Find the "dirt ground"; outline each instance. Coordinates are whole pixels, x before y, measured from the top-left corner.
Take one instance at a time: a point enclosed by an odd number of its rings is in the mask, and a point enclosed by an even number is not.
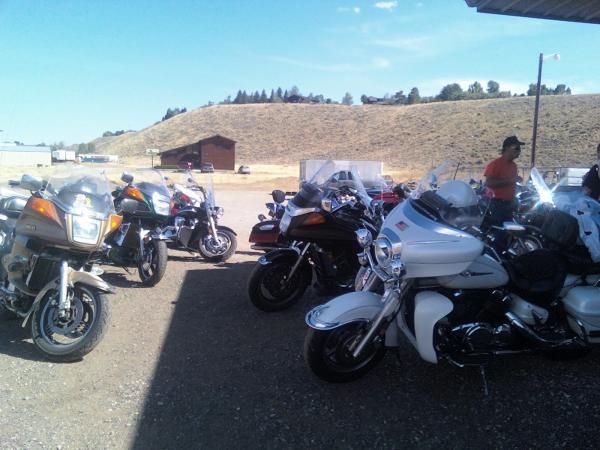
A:
[[[112,297],[112,324],[102,343],[81,362],[60,365],[43,360],[32,345],[29,332],[14,321],[0,322],[0,449],[151,449],[414,448],[592,448],[597,446],[597,424],[600,417],[600,392],[597,385],[600,362],[597,352],[581,360],[560,363],[538,356],[523,356],[497,361],[487,370],[491,393],[485,398],[478,371],[424,363],[408,345],[395,354],[390,351],[382,363],[364,378],[351,384],[333,385],[317,380],[303,363],[302,350],[305,332],[304,315],[312,306],[327,299],[315,296],[311,288],[294,308],[273,315],[256,310],[246,296],[246,282],[259,254],[250,249],[247,241],[250,229],[268,198],[266,191],[218,191],[216,202],[226,209],[222,223],[238,231],[238,252],[224,264],[205,263],[184,252],[171,250],[166,276],[155,288],[141,288],[136,273],[128,274],[119,269],[108,269],[104,277],[118,289]]]

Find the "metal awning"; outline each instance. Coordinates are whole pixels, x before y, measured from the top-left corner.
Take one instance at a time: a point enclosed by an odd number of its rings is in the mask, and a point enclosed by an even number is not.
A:
[[[465,0],[468,6],[472,7],[476,7],[478,12],[534,18],[587,23],[600,24],[600,0]]]

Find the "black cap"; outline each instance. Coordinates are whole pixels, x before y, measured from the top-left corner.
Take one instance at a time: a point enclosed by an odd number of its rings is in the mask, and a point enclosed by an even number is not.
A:
[[[503,142],[503,144],[502,148],[504,149],[510,146],[515,145],[522,145],[526,143],[519,141],[519,139],[515,136],[508,136]]]

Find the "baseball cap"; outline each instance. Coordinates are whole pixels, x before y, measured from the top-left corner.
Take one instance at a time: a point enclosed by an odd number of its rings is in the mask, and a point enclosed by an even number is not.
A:
[[[509,136],[503,142],[503,144],[502,148],[506,148],[513,145],[522,145],[526,143],[521,141],[516,137],[518,136]]]

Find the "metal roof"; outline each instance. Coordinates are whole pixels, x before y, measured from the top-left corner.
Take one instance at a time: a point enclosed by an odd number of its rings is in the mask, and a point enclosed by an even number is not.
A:
[[[554,20],[600,24],[600,0],[465,0],[469,7],[476,7],[478,12]]]
[[[48,146],[41,146],[19,145],[6,145],[0,144],[0,151],[5,152],[50,152],[52,149]]]

